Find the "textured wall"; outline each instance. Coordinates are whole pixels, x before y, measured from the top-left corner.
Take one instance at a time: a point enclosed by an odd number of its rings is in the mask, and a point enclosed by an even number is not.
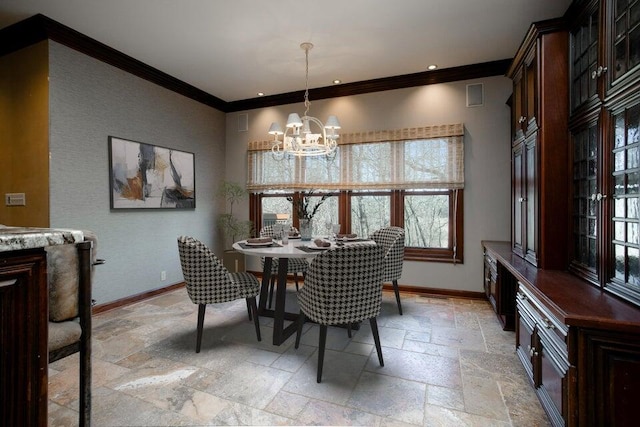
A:
[[[465,123],[464,263],[459,265],[423,262],[405,262],[401,284],[426,287],[478,292],[483,290],[483,258],[481,240],[510,240],[510,110],[505,103],[512,92],[511,81],[503,76],[484,79],[432,85],[317,101],[312,101],[310,114],[324,120],[331,114],[338,114],[343,133],[455,123]],[[300,104],[227,114],[227,163],[242,166],[227,169],[227,179],[246,183],[246,150],[248,141],[268,139],[267,131],[272,121],[284,123],[289,112],[302,112],[305,108]],[[479,107],[466,107],[466,84],[484,83],[485,103]],[[238,132],[238,114],[248,114],[249,131]],[[259,270],[260,264],[253,260],[246,266],[250,270]]]
[[[223,113],[84,55],[55,42],[50,42],[50,210],[51,226],[89,229],[96,232],[98,240],[98,257],[107,259],[107,264],[96,269],[93,297],[102,304],[182,281],[176,242],[177,235],[186,234],[199,238],[217,251],[222,250],[215,225],[216,214],[225,208],[214,196],[219,182],[225,175],[225,117]],[[196,153],[196,210],[147,210],[111,211],[109,201],[108,140],[109,135]],[[161,281],[161,271],[166,271],[167,281]]]
[[[48,43],[44,41],[0,58],[0,220],[0,224],[22,226],[49,227],[48,158]],[[5,207],[4,197],[6,193],[26,193],[26,206]]]

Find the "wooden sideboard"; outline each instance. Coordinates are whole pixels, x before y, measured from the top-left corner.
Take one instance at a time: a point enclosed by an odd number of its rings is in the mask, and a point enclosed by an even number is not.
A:
[[[0,412],[4,425],[23,426],[47,425],[47,332],[48,318],[47,301],[46,254],[43,248],[10,252],[0,252]]]
[[[0,419],[3,426],[47,426],[48,382],[48,312],[47,257],[44,247],[61,244],[75,244],[91,249],[91,242],[83,242],[83,232],[68,230],[36,229],[10,227],[0,227]],[[85,262],[89,262],[91,257],[85,257]]]
[[[491,257],[502,272],[501,280],[516,284],[517,290],[507,286],[499,289],[498,299],[512,299],[515,291],[515,300],[509,301],[515,309],[516,351],[541,402],[554,426],[605,425],[615,426],[636,425],[637,404],[640,400],[640,309],[567,272],[538,269],[513,253],[511,242],[483,241],[484,255]]]

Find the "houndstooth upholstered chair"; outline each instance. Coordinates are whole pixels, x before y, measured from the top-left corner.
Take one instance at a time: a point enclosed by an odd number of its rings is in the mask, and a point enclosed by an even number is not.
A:
[[[299,289],[298,276],[298,272],[303,278],[308,268],[308,262],[303,258],[290,258],[288,261],[288,269],[287,273],[293,275],[295,284],[297,290]],[[272,304],[273,295],[275,280],[277,279],[278,271],[278,262],[277,258],[272,258],[271,279],[269,290],[268,308],[270,308]],[[260,230],[260,237],[274,237],[273,225],[267,225]],[[295,227],[291,227],[291,232],[298,233],[298,229]],[[264,257],[260,260],[264,268]]]
[[[321,382],[327,331],[327,325],[348,325],[369,319],[374,339],[380,365],[384,366],[376,318],[380,311],[382,298],[382,287],[384,248],[378,245],[352,245],[329,250],[316,256],[311,263],[306,275],[305,284],[297,294],[301,311],[298,320],[295,348],[299,347],[303,325],[307,317],[320,325],[317,377],[317,383]]]
[[[377,230],[369,237],[385,249],[385,255],[384,262],[385,268],[383,278],[383,282],[392,282],[400,316],[403,314],[402,309],[398,285],[398,281],[402,274],[405,244],[405,232],[403,228],[392,226]]]
[[[178,239],[178,246],[181,265],[188,295],[192,302],[198,305],[198,315],[196,353],[200,352],[206,305],[231,301],[242,298],[246,299],[249,315],[249,319],[254,321],[258,342],[261,338],[257,309],[256,298],[259,292],[260,283],[252,274],[244,272],[231,273],[205,244],[192,237],[181,235]]]

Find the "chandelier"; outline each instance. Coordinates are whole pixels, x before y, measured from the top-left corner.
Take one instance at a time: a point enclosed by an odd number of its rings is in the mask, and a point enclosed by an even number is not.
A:
[[[304,98],[305,112],[301,118],[296,112],[289,114],[284,132],[279,124],[275,122],[271,124],[268,133],[274,136],[272,152],[275,158],[281,159],[286,154],[297,156],[308,156],[335,155],[338,136],[337,130],[341,127],[336,115],[330,115],[325,125],[318,119],[308,115],[310,105],[308,84],[309,68],[309,52],[313,47],[313,43],[306,42],[299,45],[305,52],[306,67],[305,72],[305,91]],[[312,125],[316,128],[314,133],[312,129]],[[278,138],[282,135],[282,141]]]

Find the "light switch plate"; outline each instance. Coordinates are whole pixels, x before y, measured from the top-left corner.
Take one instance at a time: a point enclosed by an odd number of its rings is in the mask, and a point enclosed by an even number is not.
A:
[[[5,205],[8,206],[26,206],[26,197],[25,193],[6,193],[5,196]]]

